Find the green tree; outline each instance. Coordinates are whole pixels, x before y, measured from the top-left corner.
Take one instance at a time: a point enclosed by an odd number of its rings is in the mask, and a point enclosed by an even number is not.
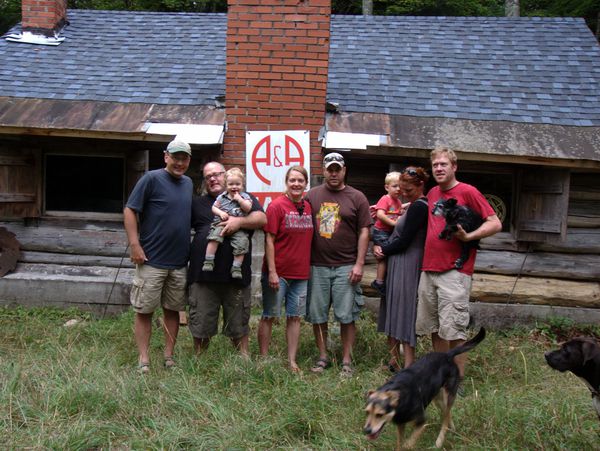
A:
[[[3,34],[5,32],[16,23],[19,22],[21,15],[21,0],[0,0],[0,34]]]
[[[386,15],[413,15],[436,16],[498,16],[504,14],[504,0],[387,0],[378,2],[378,11],[382,11]]]

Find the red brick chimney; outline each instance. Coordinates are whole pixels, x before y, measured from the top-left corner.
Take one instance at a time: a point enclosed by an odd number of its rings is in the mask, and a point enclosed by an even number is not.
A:
[[[27,31],[35,34],[41,34],[47,36],[52,36],[63,27],[66,21],[66,14],[67,0],[22,0],[22,27],[23,31]]]
[[[321,147],[317,137],[325,119],[331,11],[331,0],[228,0],[228,23],[226,49],[226,111],[228,127],[224,142],[224,163],[230,165],[245,166],[245,132],[250,131],[289,130],[310,130],[311,166],[316,170],[321,167],[320,156]]]

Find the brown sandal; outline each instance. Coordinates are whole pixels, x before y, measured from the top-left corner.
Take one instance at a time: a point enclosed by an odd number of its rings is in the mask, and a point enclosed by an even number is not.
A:
[[[319,358],[311,368],[310,371],[314,373],[318,373],[318,374],[322,373],[328,368],[331,366],[331,361],[327,358]]]

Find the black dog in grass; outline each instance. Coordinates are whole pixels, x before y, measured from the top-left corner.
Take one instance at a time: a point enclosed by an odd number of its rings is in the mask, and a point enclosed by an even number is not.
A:
[[[455,198],[441,199],[436,202],[432,211],[432,215],[445,217],[446,225],[439,235],[440,239],[450,240],[455,232],[458,230],[457,225],[460,225],[467,232],[471,232],[479,228],[484,221],[479,215],[467,206],[458,205]],[[461,243],[461,253],[459,257],[455,262],[455,268],[458,269],[462,268],[467,260],[471,249],[479,247],[479,239]]]
[[[470,340],[446,353],[438,352],[432,352],[419,359],[409,367],[398,372],[386,383],[376,390],[369,392],[365,409],[367,413],[367,419],[363,430],[369,440],[373,440],[377,438],[386,424],[391,422],[397,425],[397,449],[413,447],[425,428],[425,411],[427,407],[434,399],[442,412],[442,424],[436,442],[436,447],[442,448],[448,428],[453,426],[451,416],[451,408],[455,399],[460,381],[458,368],[453,358],[472,349],[485,338],[485,329],[482,327],[476,336]],[[409,439],[403,445],[402,441],[405,425],[411,422],[415,423],[415,429]]]
[[[561,372],[570,371],[581,379],[587,386],[591,392],[593,405],[600,420],[600,342],[590,337],[577,337],[563,343],[560,349],[545,353],[545,359],[550,367]]]

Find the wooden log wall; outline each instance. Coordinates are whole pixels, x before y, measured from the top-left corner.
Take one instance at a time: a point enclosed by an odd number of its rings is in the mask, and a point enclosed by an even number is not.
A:
[[[477,260],[472,295],[474,300],[486,303],[499,303],[547,305],[551,306],[600,308],[600,190],[594,182],[596,174],[583,173],[572,175],[569,208],[569,222],[565,242],[529,243],[517,242],[509,232],[503,232],[482,241]],[[21,245],[22,255],[20,262],[26,265],[64,265],[132,269],[127,253],[125,233],[121,222],[93,221],[58,219],[43,219],[34,224],[25,225],[22,221],[7,221],[0,224],[16,235]],[[369,256],[363,280],[364,293],[368,296],[376,296],[369,286],[375,275],[375,259]]]

